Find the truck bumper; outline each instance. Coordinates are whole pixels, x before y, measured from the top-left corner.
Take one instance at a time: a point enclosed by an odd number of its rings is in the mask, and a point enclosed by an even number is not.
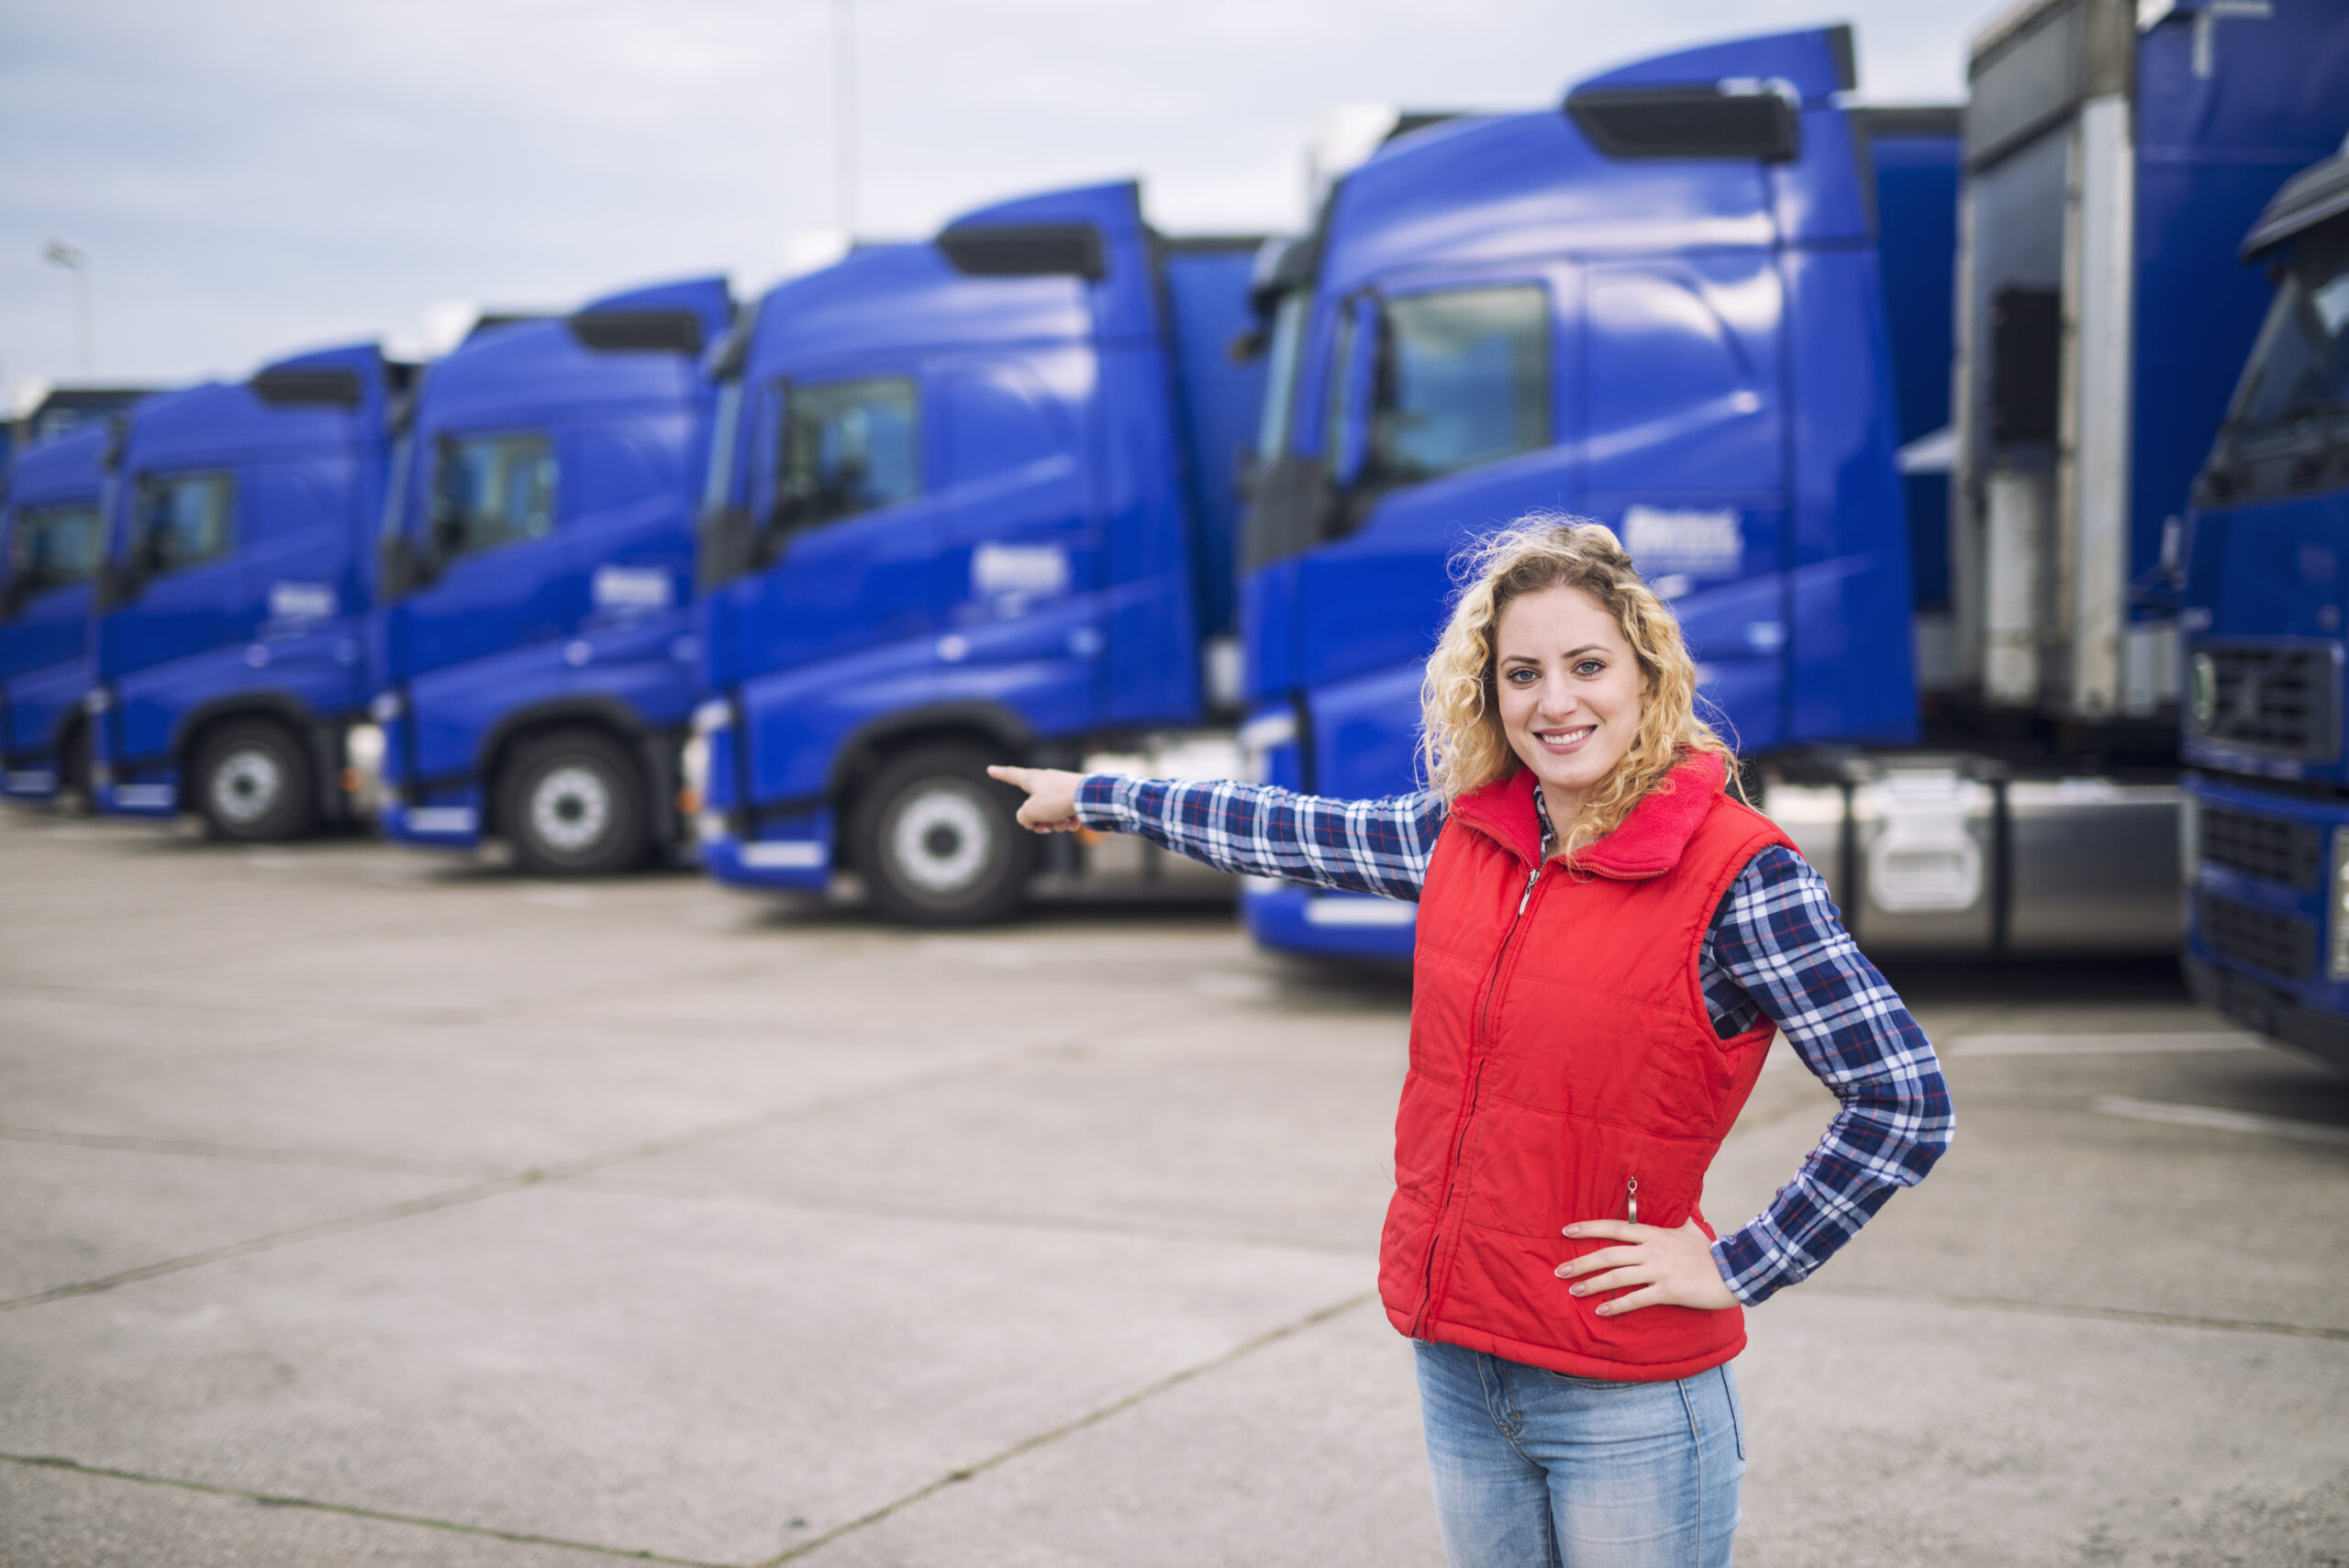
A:
[[[2349,1018],[2309,1006],[2287,991],[2188,954],[2181,960],[2190,992],[2197,1001],[2245,1028],[2266,1036],[2339,1072],[2349,1073]]]
[[[833,858],[833,811],[825,807],[791,825],[802,836],[746,840],[718,828],[712,819],[717,814],[705,814],[697,833],[700,862],[706,873],[719,882],[740,886],[820,893],[829,888]]]
[[[462,802],[412,806],[384,798],[380,809],[380,820],[385,837],[404,844],[467,852],[480,846],[482,813],[472,791]]]
[[[1255,941],[1274,950],[1313,956],[1406,962],[1412,957],[1416,930],[1416,906],[1392,899],[1355,894],[1330,893],[1269,879],[1251,878],[1244,883],[1240,905],[1249,931]]]
[[[55,799],[60,786],[60,772],[52,765],[29,765],[0,770],[0,797],[25,803],[44,803]]]

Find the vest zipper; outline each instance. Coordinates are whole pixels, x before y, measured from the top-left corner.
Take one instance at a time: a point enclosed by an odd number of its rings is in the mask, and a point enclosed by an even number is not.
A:
[[[1455,1141],[1442,1202],[1423,1266],[1421,1299],[1410,1337],[1424,1338],[1424,1329],[1432,1304],[1432,1277],[1436,1253],[1440,1250],[1445,1222],[1453,1203],[1460,1162],[1479,1099],[1486,1060],[1479,1054],[1471,1075],[1467,1109]],[[1497,951],[1487,978],[1485,1003],[1481,1010],[1478,1035],[1488,1036],[1501,973],[1542,869],[1539,861],[1529,872],[1516,913]]]
[[[1636,1225],[1639,1221],[1637,1195],[1639,1183],[1635,1175],[1627,1178],[1626,1182],[1628,1218],[1629,1222]]]

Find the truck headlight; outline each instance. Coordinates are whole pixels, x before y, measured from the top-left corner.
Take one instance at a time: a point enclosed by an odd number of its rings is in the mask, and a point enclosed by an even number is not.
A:
[[[699,812],[707,796],[710,743],[706,734],[697,732],[684,743],[680,754],[680,785],[678,806],[682,812],[690,817]]]
[[[374,723],[354,724],[346,733],[344,746],[346,762],[341,782],[344,793],[353,809],[362,818],[373,818],[381,808],[386,745],[384,730]]]
[[[2331,929],[2328,977],[2334,981],[2349,980],[2349,827],[2336,827],[2332,835]]]

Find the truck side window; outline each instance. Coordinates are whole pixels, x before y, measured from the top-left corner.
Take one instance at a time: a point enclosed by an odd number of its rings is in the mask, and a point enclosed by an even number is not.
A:
[[[524,434],[444,439],[440,445],[432,499],[431,535],[435,549],[446,560],[547,535],[552,528],[558,470],[551,441],[542,435]]]
[[[920,493],[917,391],[907,378],[868,378],[826,384],[792,384],[784,408],[776,523],[787,528],[816,526],[909,500]]]
[[[159,575],[182,571],[228,555],[234,547],[235,483],[230,475],[216,473],[148,478],[139,483],[134,501],[136,565],[143,572]]]
[[[2280,286],[2242,380],[2229,428],[2237,437],[2275,437],[2326,429],[2349,405],[2349,229],[2335,235],[2320,234],[2303,242]]]
[[[1545,289],[1529,284],[1422,293],[1391,298],[1384,307],[1364,480],[1379,489],[1410,484],[1548,445],[1552,439],[1551,312]]]
[[[100,554],[101,533],[98,510],[95,505],[78,504],[47,507],[28,507],[18,514],[9,541],[9,579],[18,600],[88,581],[95,574]]]

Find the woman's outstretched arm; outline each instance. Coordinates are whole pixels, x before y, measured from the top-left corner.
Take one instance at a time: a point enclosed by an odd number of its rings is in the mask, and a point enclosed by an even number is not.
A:
[[[990,774],[1030,793],[1019,812],[1020,823],[1041,832],[1081,828],[1133,833],[1227,872],[1416,901],[1447,809],[1441,796],[1431,791],[1369,800],[1341,800],[1234,781],[1147,780],[998,765]]]

